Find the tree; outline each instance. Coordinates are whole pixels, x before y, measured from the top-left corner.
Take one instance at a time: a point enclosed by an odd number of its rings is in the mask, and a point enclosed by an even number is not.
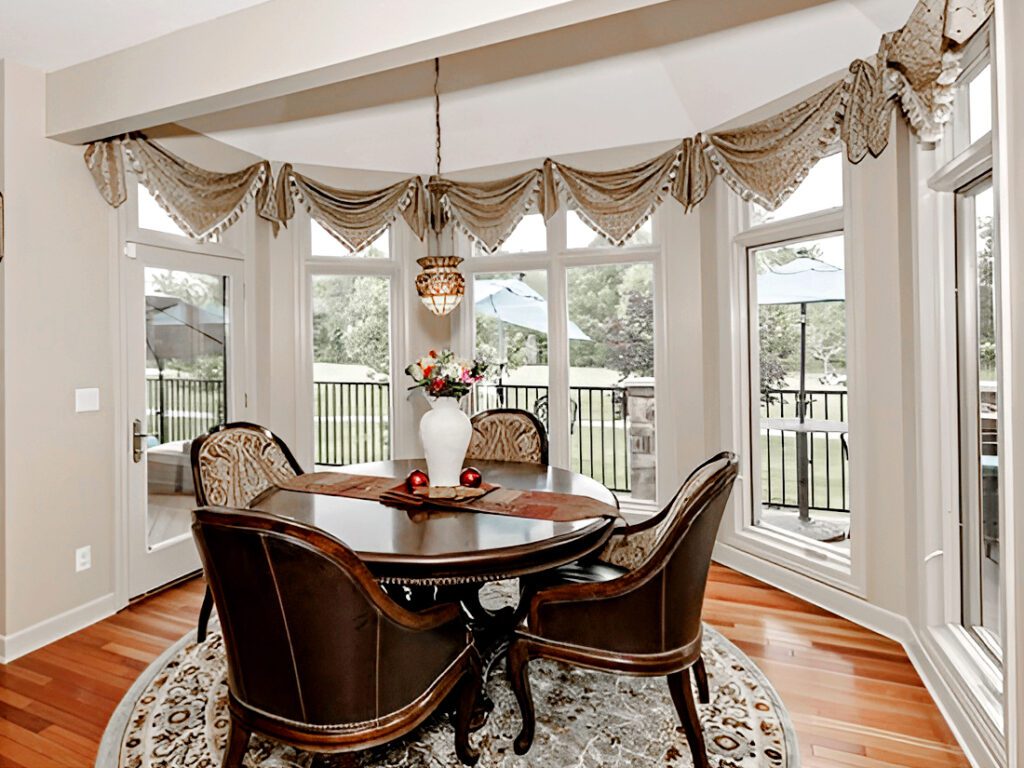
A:
[[[371,276],[322,276],[313,281],[313,296],[314,360],[318,362],[363,365],[380,374],[387,375],[390,369],[389,288],[387,279]]]
[[[630,375],[649,377],[654,376],[654,300],[650,291],[636,291],[623,294],[623,300],[625,307],[624,317],[616,318],[610,329],[606,341],[609,350],[608,361],[609,365],[626,377]]]
[[[845,301],[821,304],[808,305],[807,350],[810,357],[821,362],[824,376],[829,377],[836,376],[845,371],[846,355],[846,332]]]

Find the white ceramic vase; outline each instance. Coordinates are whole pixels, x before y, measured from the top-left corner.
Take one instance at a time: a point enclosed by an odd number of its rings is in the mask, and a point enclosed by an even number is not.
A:
[[[460,485],[460,477],[472,433],[470,418],[459,408],[459,399],[451,397],[440,397],[436,398],[427,396],[427,400],[431,405],[431,410],[422,417],[420,424],[420,437],[424,447],[427,470],[431,485],[437,487],[451,487]]]

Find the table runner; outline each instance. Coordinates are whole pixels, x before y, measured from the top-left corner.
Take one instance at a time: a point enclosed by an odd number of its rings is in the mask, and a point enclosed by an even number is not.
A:
[[[448,512],[469,511],[561,522],[570,522],[601,517],[618,518],[620,512],[613,506],[589,497],[570,494],[531,490],[525,491],[498,487],[485,496],[460,502],[443,499],[423,499],[416,511],[441,511]],[[397,479],[335,472],[315,472],[297,476],[279,485],[286,490],[384,502],[380,497],[398,489],[404,490],[404,484]]]

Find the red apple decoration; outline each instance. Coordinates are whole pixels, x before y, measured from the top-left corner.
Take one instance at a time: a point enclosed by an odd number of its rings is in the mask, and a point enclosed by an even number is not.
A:
[[[462,470],[460,477],[460,484],[465,487],[472,488],[479,488],[482,482],[482,475],[480,471],[474,467],[467,467]]]
[[[420,469],[415,469],[408,474],[405,483],[408,492],[412,492],[421,487],[429,487],[430,482],[427,474]]]

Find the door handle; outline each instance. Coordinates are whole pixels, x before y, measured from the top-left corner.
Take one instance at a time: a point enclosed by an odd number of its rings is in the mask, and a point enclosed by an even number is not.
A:
[[[144,439],[152,435],[142,432],[142,422],[138,419],[134,419],[132,425],[132,455],[134,463],[140,463],[145,452]]]

